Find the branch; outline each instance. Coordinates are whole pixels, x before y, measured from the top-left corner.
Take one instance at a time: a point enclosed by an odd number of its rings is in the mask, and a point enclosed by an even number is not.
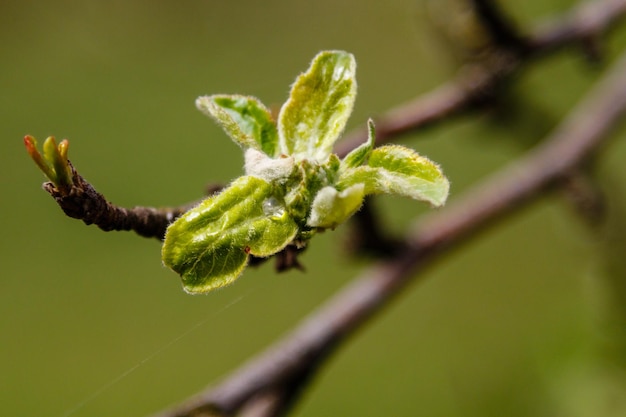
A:
[[[519,54],[524,54],[529,51],[527,40],[522,36],[518,32],[511,21],[506,17],[498,5],[493,0],[470,0],[474,11],[484,27],[489,33],[493,43],[506,50],[514,51]]]
[[[545,143],[444,210],[429,217],[414,229],[391,259],[376,264],[301,323],[295,330],[268,350],[252,360],[214,387],[191,399],[175,410],[163,412],[160,417],[195,417],[218,414],[232,415],[238,412],[256,416],[272,416],[284,414],[327,357],[373,315],[386,305],[427,266],[454,246],[473,236],[495,220],[522,207],[525,202],[539,197],[543,191],[558,184],[597,148],[626,108],[626,65],[623,59],[578,108]],[[489,62],[462,72],[457,79],[424,96],[384,113],[377,121],[378,143],[385,143],[393,137],[431,125],[447,118],[480,109],[491,101],[505,80],[530,61],[572,45],[587,45],[626,14],[626,0],[601,0],[583,5],[567,17],[521,38],[487,0],[473,0],[484,22],[492,34],[506,33],[510,40],[500,44],[502,50]],[[68,215],[99,226],[102,230],[133,230],[144,236],[162,238],[168,224],[188,208],[160,209],[138,207],[131,209],[120,208],[110,203],[78,174],[67,160],[67,142],[56,151],[50,147],[54,162],[45,169],[59,177],[61,186],[46,182],[45,187]],[[366,131],[355,131],[340,144],[337,151],[341,157],[366,140]],[[63,161],[71,168],[71,185],[65,184]],[[285,262],[297,265],[296,252],[285,253]],[[513,46],[523,43],[523,48]]]
[[[505,215],[522,208],[524,204],[541,196],[544,191],[559,184],[562,178],[592,156],[626,112],[626,54],[596,86],[544,143],[465,194],[443,210],[424,219],[412,230],[402,251],[391,260],[375,264],[306,319],[288,335],[212,388],[187,401],[177,409],[161,413],[158,417],[195,417],[211,411],[220,415],[234,415],[252,399],[268,393],[276,394],[277,390],[292,390],[296,387],[302,387],[327,356],[371,317],[385,306],[408,284],[416,280],[417,274],[452,247],[461,243]]]
[[[79,219],[88,225],[94,224],[104,231],[133,231],[143,237],[163,239],[168,225],[199,202],[195,202],[176,207],[167,207],[157,208],[141,206],[126,208],[118,206],[109,201],[78,173],[68,159],[67,163],[71,172],[71,184],[67,186],[58,186],[53,182],[45,182],[42,187],[50,194],[68,217]],[[275,269],[278,273],[293,269],[304,270],[297,257],[307,248],[290,245],[275,255]],[[262,258],[250,256],[250,266],[257,266],[271,258]],[[207,186],[207,193],[218,192],[222,187],[218,185]]]
[[[529,46],[534,51],[534,55],[545,55],[577,43],[585,45],[591,40],[595,39],[602,35],[609,29],[615,27],[618,22],[623,19],[626,12],[626,0],[596,0],[586,2],[566,16],[540,26],[528,40]]]
[[[86,225],[94,224],[104,231],[127,231],[131,230],[142,236],[163,239],[167,225],[190,208],[193,204],[172,208],[135,207],[129,209],[117,206],[110,202],[79,174],[68,160],[72,176],[72,183],[70,187],[58,187],[52,182],[45,182],[43,187],[55,200],[67,216],[82,220]]]
[[[419,130],[449,118],[478,110],[490,101],[505,80],[535,58],[540,58],[569,46],[583,44],[588,45],[589,41],[605,33],[626,15],[626,0],[598,0],[586,3],[559,20],[540,27],[522,41],[527,45],[523,50],[525,55],[520,55],[520,50],[510,50],[511,54],[502,54],[496,59],[490,61],[488,66],[476,66],[461,72],[457,79],[443,85],[429,93],[394,108],[376,118],[377,144],[383,144],[398,136]],[[367,140],[367,129],[359,129],[349,133],[335,149],[341,157]]]
[[[539,56],[576,42],[585,42],[602,33],[626,13],[626,0],[605,0],[588,3],[557,24],[553,24],[532,34],[528,39],[520,37],[491,1],[485,0],[472,0],[479,15],[494,37],[504,38],[500,42],[511,47],[513,54],[504,54],[489,65],[464,72],[456,81],[445,85],[426,95],[389,111],[377,120],[377,143],[381,144],[398,135],[424,127],[450,117],[480,108],[490,100],[502,82],[521,66],[524,61],[519,59],[522,51],[532,56]],[[131,230],[142,236],[162,239],[169,224],[196,203],[172,208],[135,207],[130,209],[117,206],[108,201],[77,173],[65,156],[61,161],[70,166],[72,183],[69,187],[49,182],[43,185],[68,216],[82,220],[87,224],[95,224],[104,231]],[[358,129],[345,138],[337,148],[338,155],[344,156],[367,139],[367,131]],[[277,261],[277,269],[301,268],[292,252],[280,255]],[[36,150],[34,139],[26,137],[27,148],[40,167],[46,172],[45,163]]]
[[[417,131],[452,117],[480,110],[492,102],[503,85],[518,71],[535,58],[541,57],[557,51],[562,48],[579,44],[590,45],[590,40],[606,32],[626,14],[626,0],[604,0],[585,3],[564,17],[543,25],[528,36],[522,36],[492,0],[470,0],[475,12],[498,47],[492,54],[492,59],[485,63],[465,68],[454,81],[449,82],[429,93],[388,111],[377,119],[377,144],[383,144],[403,134]],[[365,128],[349,133],[337,147],[338,155],[343,156],[368,138]],[[368,210],[362,210],[356,213],[354,223],[358,222],[358,226],[353,228],[353,234],[363,237],[362,223],[371,223]]]

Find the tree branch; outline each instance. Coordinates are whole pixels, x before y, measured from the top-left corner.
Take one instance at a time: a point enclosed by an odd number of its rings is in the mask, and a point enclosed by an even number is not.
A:
[[[508,54],[502,54],[496,59],[490,61],[488,66],[474,66],[461,72],[456,79],[441,86],[427,94],[391,109],[375,119],[378,145],[385,143],[398,136],[419,130],[454,116],[459,116],[479,109],[489,102],[505,80],[533,59],[542,57],[573,45],[588,44],[589,40],[604,34],[626,15],[626,0],[599,0],[585,3],[566,16],[549,24],[543,25],[523,40],[527,45],[524,56],[520,56],[518,51],[513,50]],[[336,148],[338,155],[343,156],[367,140],[367,129],[356,129],[345,136]]]
[[[377,143],[381,144],[396,136],[424,127],[450,117],[480,108],[492,98],[502,82],[525,62],[519,57],[521,50],[531,56],[539,56],[578,42],[584,42],[603,33],[626,13],[626,0],[606,0],[591,2],[582,6],[565,19],[537,31],[526,39],[519,36],[493,3],[487,0],[471,0],[485,24],[494,37],[500,37],[503,45],[510,45],[512,54],[503,54],[487,66],[483,66],[463,72],[457,80],[443,86],[424,96],[389,111],[377,120]],[[162,239],[169,224],[196,203],[172,208],[135,207],[130,209],[117,206],[108,201],[80,176],[70,164],[74,183],[69,191],[48,182],[44,186],[68,216],[82,220],[87,224],[95,224],[104,231],[131,230],[142,236]],[[366,130],[357,130],[347,136],[337,147],[337,153],[342,157],[367,139]],[[292,252],[280,256],[277,262],[277,270],[284,270],[294,267],[301,268]],[[527,47],[519,47],[523,42]]]
[[[209,410],[222,415],[234,415],[252,398],[281,389],[294,389],[294,383],[301,387],[329,354],[385,305],[407,285],[418,278],[417,274],[452,247],[461,243],[505,215],[521,208],[529,201],[538,198],[545,190],[558,184],[562,178],[592,156],[626,112],[626,55],[597,84],[597,85],[545,142],[514,163],[494,175],[439,212],[426,217],[411,230],[405,248],[391,260],[375,264],[307,318],[289,334],[266,351],[253,359],[212,388],[187,401],[176,409],[162,413],[159,417],[196,417]],[[301,380],[296,380],[299,375],[307,375]]]
[[[586,2],[565,16],[553,21],[541,25],[528,39],[529,48],[533,50],[535,55],[545,55],[575,44],[587,44],[590,39],[595,39],[604,34],[610,29],[616,26],[619,21],[623,19],[626,12],[626,0],[596,0]]]
[[[589,40],[606,32],[626,14],[626,0],[602,0],[585,3],[565,16],[541,26],[528,36],[522,36],[500,9],[492,0],[470,0],[475,12],[498,47],[491,55],[491,59],[481,65],[467,66],[454,81],[449,82],[427,94],[390,110],[376,119],[377,131],[377,144],[383,144],[403,134],[417,131],[454,116],[458,116],[479,110],[490,104],[512,75],[537,58],[553,53],[563,48],[576,44],[590,45]],[[338,155],[343,156],[367,139],[367,130],[359,129],[348,134],[337,147]],[[358,235],[368,237],[362,231],[363,224],[375,224],[368,210],[357,211],[353,222],[359,225],[352,230]]]
[[[127,231],[131,230],[142,236],[163,239],[167,226],[176,218],[193,206],[193,204],[172,208],[135,207],[129,209],[117,206],[110,202],[79,174],[68,160],[72,175],[72,183],[69,188],[57,187],[53,182],[45,182],[43,187],[55,200],[67,216],[82,220],[86,225],[94,224],[104,231]]]
[[[598,85],[586,99],[544,143],[513,164],[437,213],[427,217],[415,227],[391,259],[374,265],[306,319],[286,337],[233,373],[215,386],[187,401],[174,410],[163,412],[159,417],[196,417],[212,415],[233,415],[239,412],[249,416],[276,416],[285,414],[326,358],[373,315],[389,302],[426,267],[439,257],[506,214],[519,209],[528,201],[539,197],[543,191],[558,184],[591,155],[623,114],[626,107],[626,63],[624,58]],[[425,127],[451,117],[480,109],[496,95],[504,81],[530,61],[569,46],[578,44],[587,45],[626,14],[626,0],[602,0],[584,4],[567,17],[537,30],[522,39],[490,1],[472,0],[488,30],[495,36],[503,36],[500,51],[487,63],[466,69],[455,80],[422,97],[388,111],[377,120],[378,145],[388,141],[393,137]],[[81,219],[88,224],[95,224],[103,230],[133,230],[143,236],[162,238],[169,223],[189,208],[161,209],[138,207],[131,209],[120,208],[110,203],[71,167],[73,187],[62,190],[49,183],[44,186],[68,216]],[[361,129],[347,136],[337,148],[338,155],[343,156],[366,140],[368,133]],[[298,266],[295,250],[284,255],[284,261]]]
[[[489,33],[493,43],[506,50],[510,51],[514,51],[518,54],[524,54],[529,52],[529,46],[526,39],[520,35],[512,22],[504,14],[496,2],[491,0],[470,0],[475,13],[480,20],[483,26]]]

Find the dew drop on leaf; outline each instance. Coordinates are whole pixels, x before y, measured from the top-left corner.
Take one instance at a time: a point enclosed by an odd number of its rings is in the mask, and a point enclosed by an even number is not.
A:
[[[263,201],[262,205],[263,211],[266,216],[275,218],[279,218],[283,216],[285,212],[285,207],[274,197],[269,197]]]

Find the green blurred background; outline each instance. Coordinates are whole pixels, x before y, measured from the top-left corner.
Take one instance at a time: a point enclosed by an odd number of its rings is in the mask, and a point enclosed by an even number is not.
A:
[[[286,99],[288,87],[320,49],[345,49],[355,54],[358,64],[359,94],[350,127],[363,126],[367,118],[429,90],[454,75],[454,65],[427,22],[423,0],[218,1],[4,1],[0,5],[0,225],[3,235],[0,256],[0,416],[144,416],[180,401],[225,374],[295,325],[308,312],[354,277],[368,264],[364,261],[352,261],[338,250],[347,237],[347,227],[315,238],[302,260],[309,271],[274,274],[271,265],[251,269],[233,287],[202,297],[183,294],[178,277],[160,264],[160,244],[128,233],[105,233],[64,216],[40,186],[44,178],[28,158],[21,140],[26,133],[43,140],[47,135],[70,139],[70,158],[83,175],[113,202],[122,205],[176,205],[199,198],[208,182],[226,182],[242,173],[242,152],[208,119],[193,108],[197,95],[225,92],[255,95],[268,105],[280,105]],[[329,361],[293,414],[299,416],[582,416],[618,384],[596,364],[614,335],[603,327],[603,286],[611,281],[601,255],[609,238],[586,228],[558,195],[538,201],[437,264]],[[511,105],[503,113],[464,118],[408,138],[407,143],[442,164],[453,185],[452,199],[471,184],[521,154],[529,144],[544,136],[597,78],[604,67],[585,64],[579,53],[560,54],[523,73],[509,92]],[[616,140],[603,155],[599,172],[617,210],[626,182],[626,144]],[[393,198],[376,199],[390,229],[401,233],[415,215],[427,211],[415,203]],[[535,0],[505,5],[523,25],[561,11],[575,3]],[[623,29],[611,36],[606,44],[608,62],[626,43]]]

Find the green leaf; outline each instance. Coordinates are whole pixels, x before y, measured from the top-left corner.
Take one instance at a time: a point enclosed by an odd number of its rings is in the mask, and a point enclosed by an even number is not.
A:
[[[298,230],[296,224],[288,214],[280,197],[275,195],[274,187],[262,179],[250,176],[245,176],[237,179],[227,188],[220,193],[205,200],[198,206],[188,211],[168,227],[162,251],[162,257],[164,264],[181,275],[184,288],[188,293],[205,293],[232,283],[242,272],[246,266],[249,254],[261,257],[265,257],[280,251],[293,240]]]
[[[436,207],[443,205],[447,198],[449,190],[449,182],[442,172],[438,165],[408,148],[397,145],[388,145],[374,149],[369,156],[368,165],[343,171],[336,186],[341,190],[359,183],[365,184],[365,195],[382,193],[393,194],[412,198],[418,200],[427,202]]]
[[[292,87],[289,99],[282,107],[278,122],[279,143],[281,152],[302,159],[306,158],[324,161],[331,153],[333,145],[344,129],[353,107],[356,94],[356,82],[355,78],[356,64],[353,55],[342,51],[324,51],[316,56],[307,72],[299,76]]]
[[[362,165],[367,159],[371,153],[375,143],[375,129],[373,121],[370,118],[368,121],[368,138],[367,142],[352,150],[342,161],[341,165],[341,169],[344,170],[350,168],[354,168]]]
[[[322,189],[318,192],[313,202],[310,216],[306,224],[312,227],[329,228],[333,229],[353,215],[361,206],[363,202],[365,194],[365,189],[364,184],[356,184],[347,188],[340,192],[334,188],[329,186]]]
[[[272,157],[276,156],[278,145],[278,139],[276,127],[269,110],[257,99],[253,97],[237,95],[213,95],[209,96],[199,97],[196,101],[197,108],[214,119],[234,141],[244,148],[255,148]]]

